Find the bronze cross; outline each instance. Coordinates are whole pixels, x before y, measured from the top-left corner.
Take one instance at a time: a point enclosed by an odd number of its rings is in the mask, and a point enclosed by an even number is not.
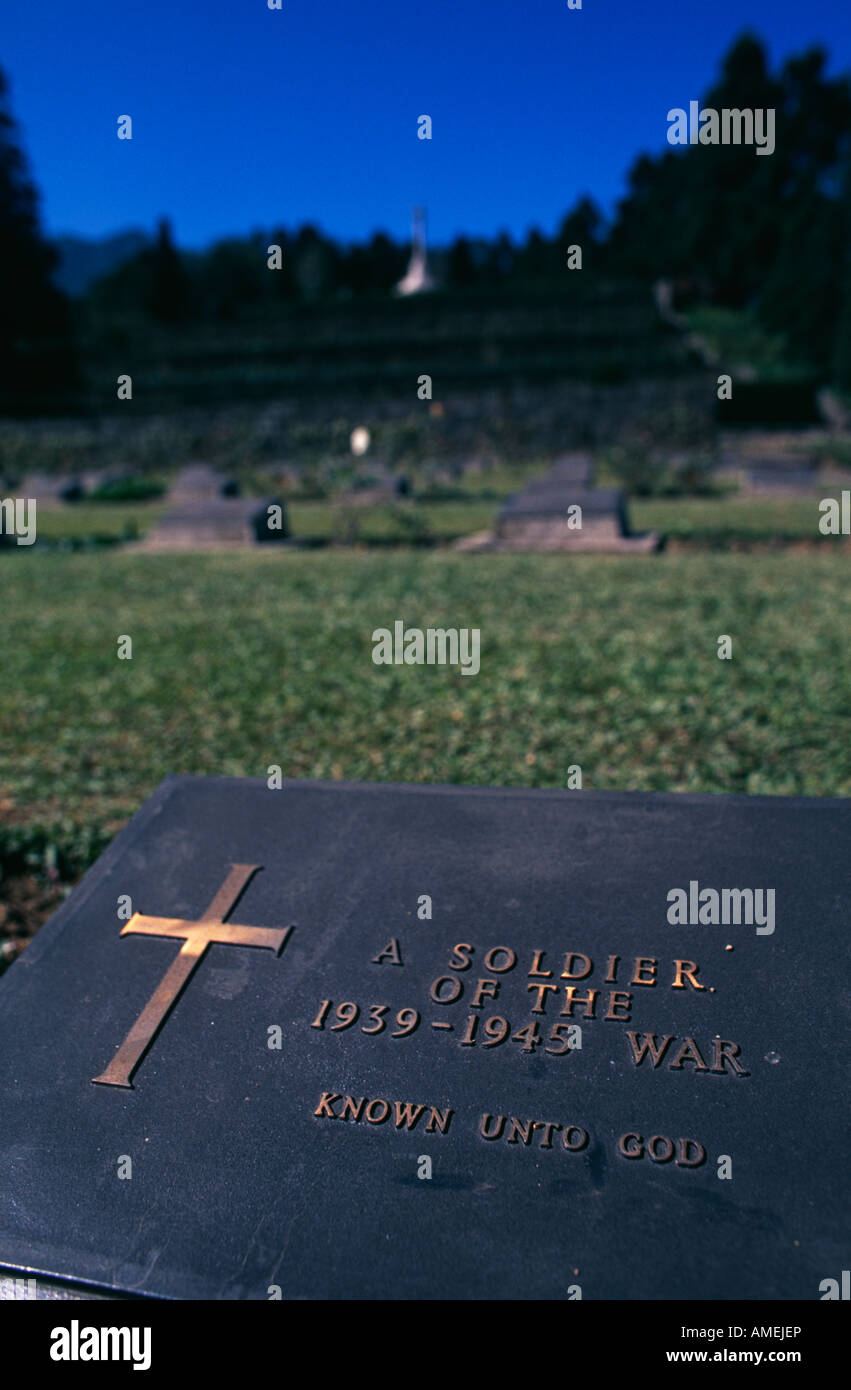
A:
[[[131,1078],[195,969],[211,944],[225,944],[273,949],[279,955],[293,927],[275,929],[228,924],[224,920],[233,909],[248,883],[260,865],[232,864],[228,875],[203,916],[197,921],[146,916],[135,912],[119,935],[140,934],[181,939],[184,944],[106,1069],[92,1081],[99,1084],[133,1089]]]

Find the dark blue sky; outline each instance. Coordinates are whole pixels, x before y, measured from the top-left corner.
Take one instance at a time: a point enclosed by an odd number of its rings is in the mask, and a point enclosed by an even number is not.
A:
[[[817,41],[828,47],[832,71],[851,69],[851,4],[844,0],[585,0],[582,11],[570,11],[563,0],[283,0],[283,11],[269,11],[263,0],[2,0],[0,55],[43,202],[43,222],[50,233],[106,234],[130,226],[150,228],[159,214],[171,216],[179,243],[197,247],[218,236],[311,219],[336,236],[358,240],[378,227],[405,238],[413,202],[428,204],[431,241],[445,242],[457,232],[490,234],[502,227],[519,236],[534,222],[550,232],[579,193],[588,189],[607,210],[623,190],[625,173],[638,150],[664,146],[667,111],[705,92],[730,41],[749,26],[765,37],[773,62]],[[133,143],[116,140],[116,119],[125,112],[134,118]],[[416,118],[426,112],[435,121],[432,143],[416,139]]]

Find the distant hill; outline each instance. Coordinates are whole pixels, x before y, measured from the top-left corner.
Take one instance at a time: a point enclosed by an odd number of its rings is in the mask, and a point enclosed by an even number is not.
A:
[[[129,230],[101,239],[92,239],[71,235],[65,235],[54,238],[52,243],[58,252],[60,259],[54,277],[55,283],[70,296],[82,295],[94,281],[115,269],[150,243],[150,236],[136,230]]]

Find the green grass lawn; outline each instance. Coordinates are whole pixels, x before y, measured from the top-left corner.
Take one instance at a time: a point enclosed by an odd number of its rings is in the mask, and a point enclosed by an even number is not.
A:
[[[305,542],[393,543],[406,545],[418,540],[444,545],[469,533],[489,527],[499,505],[498,501],[473,497],[445,501],[401,502],[384,505],[356,506],[327,501],[294,501],[288,504],[288,519],[292,536]],[[151,529],[166,508],[162,503],[83,503],[65,506],[40,506],[37,514],[39,539],[50,542],[86,541],[95,538],[105,541],[119,541],[135,536],[141,537]]]
[[[657,530],[677,541],[700,547],[727,548],[741,541],[771,544],[799,541],[832,544],[831,538],[821,538],[818,529],[818,498],[837,494],[837,487],[819,490],[810,498],[780,498],[752,497],[633,499],[629,505],[630,520],[635,530]],[[308,543],[406,544],[449,544],[460,537],[490,528],[500,506],[499,499],[470,494],[446,501],[403,501],[391,504],[356,506],[330,501],[293,501],[287,506],[292,537]],[[38,537],[51,542],[97,538],[118,541],[132,535],[143,536],[164,512],[164,503],[82,503],[69,506],[41,506],[38,511]],[[501,491],[512,491],[505,478],[501,477]]]
[[[818,528],[821,515],[818,504],[822,497],[837,496],[839,491],[834,485],[815,491],[811,497],[742,497],[735,495],[718,498],[635,498],[628,503],[631,522],[636,530],[658,530],[673,540],[714,547],[725,547],[737,541],[757,541],[769,544],[804,541],[827,546],[835,544],[834,538],[821,536]]]
[[[499,501],[471,499],[435,502],[400,502],[389,505],[355,506],[326,502],[292,502],[287,509],[292,534],[296,539],[374,544],[387,543],[401,544],[422,543],[447,544],[464,536],[490,527],[499,507]]]
[[[81,502],[67,505],[53,504],[39,504],[37,511],[37,524],[38,540],[59,542],[97,538],[104,540],[119,541],[146,533],[167,508],[162,502],[136,502],[128,503]]]
[[[686,553],[650,557],[466,556],[443,552],[356,553],[335,551],[191,556],[137,555],[113,551],[0,557],[3,618],[0,669],[0,818],[20,829],[41,823],[67,853],[93,832],[110,835],[169,772],[263,776],[276,763],[288,776],[563,787],[569,764],[581,764],[585,787],[851,795],[851,663],[847,660],[851,607],[847,552],[729,555]],[[481,628],[481,672],[465,678],[457,668],[374,666],[371,631],[402,618],[409,625]],[[716,658],[718,635],[733,636],[733,660]],[[117,660],[117,637],[132,636],[133,660]]]

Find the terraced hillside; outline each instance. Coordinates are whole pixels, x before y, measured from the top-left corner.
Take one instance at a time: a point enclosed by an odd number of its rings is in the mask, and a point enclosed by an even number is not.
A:
[[[630,282],[607,281],[574,272],[556,295],[549,285],[494,292],[439,293],[403,300],[389,298],[283,308],[275,316],[235,323],[138,332],[132,323],[114,323],[86,343],[87,381],[92,404],[104,408],[103,383],[129,371],[145,388],[136,394],[142,408],[160,412],[182,406],[207,406],[287,397],[306,405],[318,399],[326,410],[332,402],[391,400],[403,394],[408,403],[421,373],[432,375],[436,397],[533,389],[573,383],[617,385],[641,378],[680,384],[699,370],[679,334],[659,322],[648,287]]]

